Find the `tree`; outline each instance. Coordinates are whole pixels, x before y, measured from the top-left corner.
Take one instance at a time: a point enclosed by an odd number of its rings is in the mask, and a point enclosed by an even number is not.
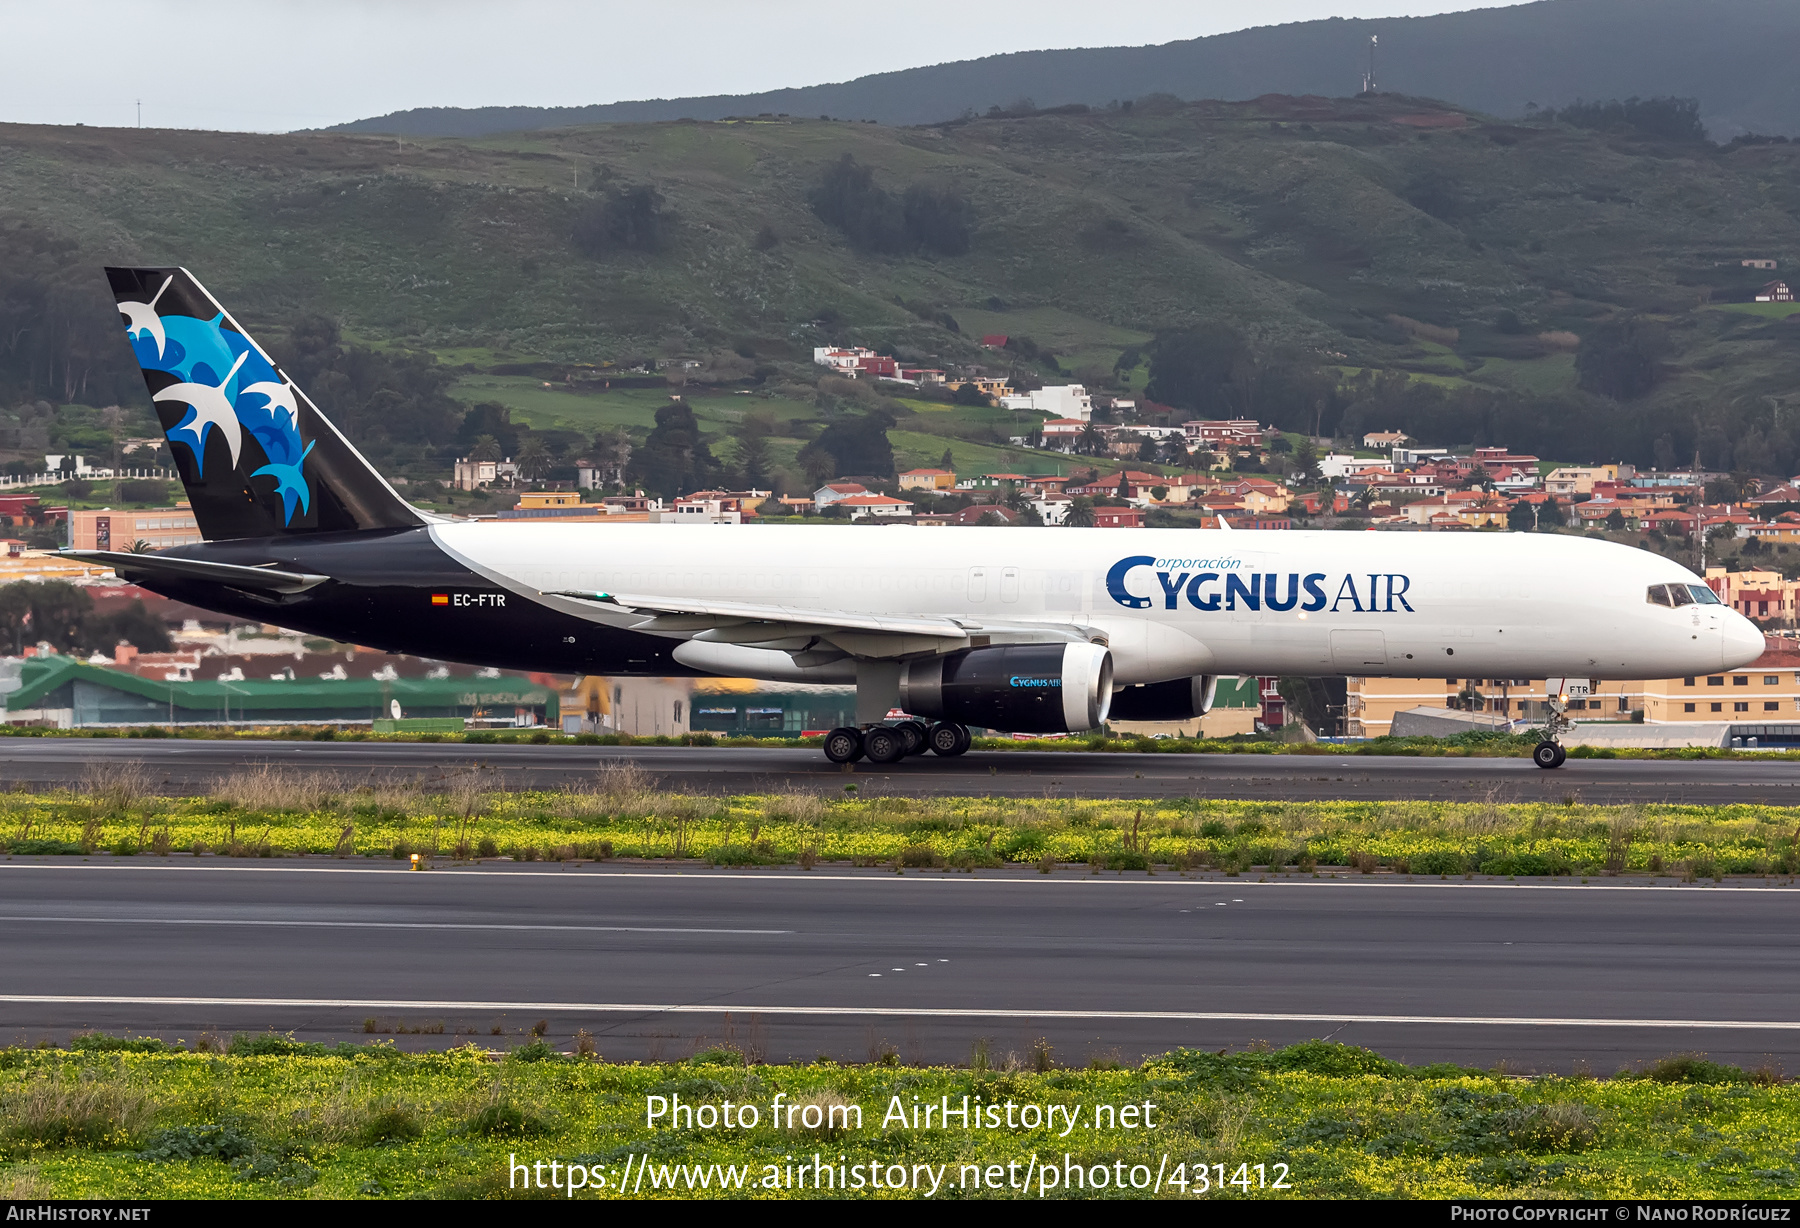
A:
[[[798,458],[803,465],[818,463],[829,457],[830,469],[837,474],[863,474],[893,477],[895,469],[892,447],[886,433],[894,424],[894,419],[884,411],[877,409],[831,424],[800,451]]]
[[[1471,469],[1468,476],[1462,484],[1462,489],[1479,489],[1486,490],[1492,488],[1494,481],[1492,474],[1484,465],[1476,464]]]
[[[684,400],[676,400],[656,410],[655,423],[642,449],[632,458],[632,470],[646,490],[659,497],[674,496],[711,485],[717,475],[718,465],[701,435],[699,424],[692,410]]]
[[[615,249],[653,253],[664,249],[672,218],[663,208],[663,196],[649,185],[630,185],[618,189],[589,204],[577,217],[573,230],[573,239],[578,249],[590,256],[597,257]]]
[[[81,646],[83,627],[93,609],[93,602],[87,591],[65,581],[44,581],[31,584],[32,591],[28,596],[29,606],[30,636],[34,642],[49,642],[56,651],[67,653]]]
[[[859,164],[851,154],[846,153],[828,168],[808,196],[809,205],[820,220],[840,231],[856,247],[879,253],[901,253],[913,246],[903,205],[884,189],[875,184],[872,168]]]
[[[1541,507],[1538,516],[1538,525],[1540,529],[1549,527],[1562,526],[1567,522],[1563,506],[1552,496],[1547,498]]]
[[[551,458],[547,447],[539,437],[531,436],[522,444],[517,458],[517,462],[521,475],[528,480],[534,481],[540,478],[551,465]]]
[[[946,448],[939,462],[938,467],[942,470],[953,473],[955,470],[955,463],[952,449]]]
[[[1142,462],[1150,464],[1158,463],[1160,454],[1160,444],[1154,437],[1144,436],[1140,442],[1136,458]]]
[[[1729,477],[1720,477],[1708,481],[1704,488],[1704,497],[1706,502],[1711,504],[1732,503],[1739,501],[1743,495],[1738,483]]]
[[[457,431],[457,442],[470,450],[464,454],[473,459],[495,460],[518,455],[522,430],[510,421],[510,408],[498,402],[487,401],[475,404],[465,413]],[[483,438],[490,440],[498,448],[492,456],[474,457],[473,446]]]
[[[766,436],[762,432],[748,429],[740,431],[736,440],[734,464],[742,489],[759,489],[768,481],[771,464],[771,459]]]
[[[919,184],[908,187],[903,199],[902,212],[907,233],[931,251],[950,256],[966,254],[970,248],[973,225],[973,210],[968,199],[952,189]]]
[[[91,651],[108,652],[122,640],[142,651],[159,652],[169,651],[172,646],[165,624],[147,611],[141,599],[133,599],[127,606],[104,615],[90,615],[86,620],[81,635],[82,647]]]
[[[1064,524],[1073,527],[1092,527],[1095,522],[1095,503],[1090,497],[1081,496],[1072,499]]]
[[[1075,441],[1075,452],[1085,455],[1101,455],[1107,451],[1106,439],[1091,420],[1083,428]]]
[[[1519,532],[1530,531],[1535,527],[1536,521],[1533,505],[1522,499],[1510,508],[1507,515],[1508,526],[1510,530]]]
[[[1622,316],[1606,321],[1589,331],[1582,339],[1575,357],[1580,388],[1622,401],[1636,399],[1649,391],[1659,379],[1662,360],[1668,350],[1667,333],[1659,324],[1632,316]]]
[[[1605,519],[1605,526],[1608,531],[1616,533],[1626,531],[1626,520],[1620,510],[1614,509]]]
[[[1294,452],[1292,462],[1294,471],[1300,474],[1304,480],[1311,482],[1322,478],[1315,446],[1310,439],[1304,439]]]
[[[990,397],[979,389],[974,383],[965,381],[957,386],[952,393],[952,403],[969,407],[990,405]]]
[[[1245,404],[1244,388],[1254,372],[1253,357],[1241,334],[1226,325],[1210,324],[1160,334],[1150,346],[1149,380],[1144,393],[1150,399],[1215,417],[1230,417]]]
[[[477,437],[468,452],[468,459],[479,461],[499,461],[502,457],[502,447],[493,435],[484,434]]]

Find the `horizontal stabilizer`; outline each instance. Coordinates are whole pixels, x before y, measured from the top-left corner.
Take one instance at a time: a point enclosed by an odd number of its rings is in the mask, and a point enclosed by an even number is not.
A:
[[[93,550],[63,550],[59,556],[75,558],[110,567],[122,577],[173,580],[188,579],[228,585],[235,588],[284,594],[298,593],[328,580],[329,576],[284,570],[273,566],[245,566],[148,553]]]

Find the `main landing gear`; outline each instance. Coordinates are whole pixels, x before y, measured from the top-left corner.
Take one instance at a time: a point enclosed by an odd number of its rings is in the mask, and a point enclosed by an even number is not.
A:
[[[823,748],[827,758],[834,763],[849,764],[866,757],[873,763],[889,764],[928,750],[941,757],[956,757],[969,749],[971,736],[966,726],[949,722],[942,722],[928,726],[920,720],[905,720],[892,725],[882,724],[864,728],[844,727],[832,730],[823,740]]]

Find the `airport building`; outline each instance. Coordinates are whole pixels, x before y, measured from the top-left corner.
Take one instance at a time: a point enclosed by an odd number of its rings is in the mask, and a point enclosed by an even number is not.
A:
[[[557,725],[559,714],[557,689],[518,676],[417,678],[348,676],[202,680],[156,679],[55,654],[0,661],[0,694],[4,694],[7,723],[62,728],[139,725],[296,724],[366,725],[378,720],[435,718],[518,726]]]
[[[1590,698],[1570,701],[1570,717],[1580,722],[1664,724],[1686,722],[1800,722],[1800,643],[1771,637],[1764,655],[1749,665],[1715,674],[1660,680],[1596,680]],[[1419,679],[1351,676],[1347,681],[1347,733],[1354,737],[1380,737],[1389,733],[1395,713],[1420,708],[1439,708],[1491,714],[1511,721],[1537,722],[1545,719],[1546,680],[1542,679],[1476,678],[1433,678]]]

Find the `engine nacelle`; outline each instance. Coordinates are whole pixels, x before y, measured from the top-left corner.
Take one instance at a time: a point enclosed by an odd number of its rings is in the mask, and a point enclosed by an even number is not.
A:
[[[1218,677],[1213,675],[1200,675],[1194,677],[1126,687],[1113,696],[1109,717],[1116,721],[1170,722],[1188,721],[1206,714],[1213,705]]]
[[[965,649],[904,665],[900,680],[900,707],[917,716],[1017,732],[1078,732],[1099,727],[1107,719],[1112,693],[1112,656],[1105,647],[1088,643],[1056,643],[993,646]]]

